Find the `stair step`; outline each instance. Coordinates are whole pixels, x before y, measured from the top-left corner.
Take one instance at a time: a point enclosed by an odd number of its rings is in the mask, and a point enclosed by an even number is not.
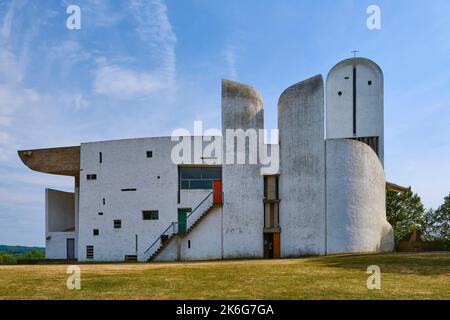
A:
[[[209,213],[212,209],[220,205],[217,205],[213,204],[204,211],[203,213],[191,226],[184,234],[183,236],[185,236],[192,232]],[[177,234],[172,234],[172,235],[168,237],[164,244],[159,247],[148,259],[147,261],[150,262],[167,246],[176,235]]]

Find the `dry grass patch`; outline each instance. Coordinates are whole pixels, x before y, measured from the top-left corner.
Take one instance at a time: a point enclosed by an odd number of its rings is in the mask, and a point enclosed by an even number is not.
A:
[[[259,260],[183,263],[141,264],[81,264],[82,290],[68,290],[66,286],[66,265],[0,266],[0,299],[450,299],[450,253],[426,254],[348,255],[280,260]],[[380,265],[382,272],[382,290],[371,291],[366,288],[367,276],[366,270],[369,265]]]

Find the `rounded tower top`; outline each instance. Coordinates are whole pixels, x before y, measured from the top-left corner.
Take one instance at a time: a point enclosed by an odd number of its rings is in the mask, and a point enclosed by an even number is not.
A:
[[[383,163],[384,156],[384,78],[382,70],[379,65],[369,59],[358,57],[344,60],[338,63],[332,68],[328,74],[326,84],[326,94],[327,98],[326,111],[326,135],[327,139],[355,139],[369,144],[377,154]]]

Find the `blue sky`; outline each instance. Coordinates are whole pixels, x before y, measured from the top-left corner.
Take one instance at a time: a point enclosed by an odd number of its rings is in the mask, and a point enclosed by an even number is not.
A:
[[[356,49],[364,56],[374,60],[383,68],[385,75],[386,174],[389,181],[412,187],[421,195],[426,207],[438,207],[450,190],[450,37],[450,2],[446,0],[383,1],[347,0],[284,1],[276,0],[212,0],[50,1],[0,0],[0,244],[44,245],[44,191],[46,187],[71,190],[73,183],[71,178],[53,176],[31,171],[20,162],[15,150],[70,145],[90,141],[137,137],[169,135],[176,128],[193,128],[193,120],[202,120],[206,128],[220,128],[220,79],[226,78],[249,84],[259,89],[265,99],[265,120],[267,128],[275,128],[277,121],[277,100],[282,91],[292,84],[319,73],[325,75],[335,63],[351,56],[350,51]],[[381,7],[382,30],[368,30],[366,26],[366,9],[372,3]],[[67,30],[66,25],[66,9],[71,3],[81,7],[81,30]]]

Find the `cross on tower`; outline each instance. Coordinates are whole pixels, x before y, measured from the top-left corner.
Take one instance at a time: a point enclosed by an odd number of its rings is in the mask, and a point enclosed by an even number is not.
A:
[[[354,57],[358,56],[357,55],[357,53],[361,52],[357,50],[354,50],[350,52],[354,54]]]

